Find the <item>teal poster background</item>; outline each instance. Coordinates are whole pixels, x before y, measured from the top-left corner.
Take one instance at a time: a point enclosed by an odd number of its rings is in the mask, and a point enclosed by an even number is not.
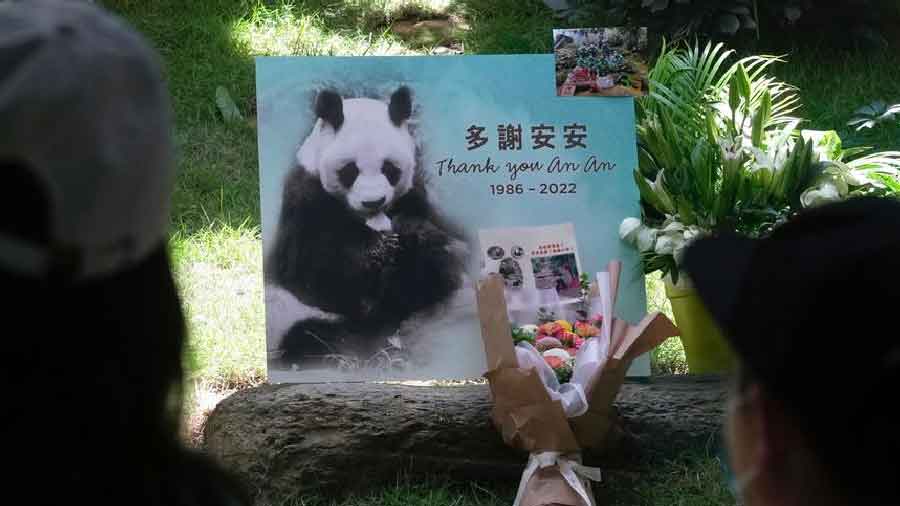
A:
[[[624,265],[616,310],[617,316],[636,322],[646,311],[645,291],[636,251],[618,239],[618,226],[625,217],[639,215],[638,198],[632,175],[636,162],[633,98],[556,97],[553,55],[370,57],[266,57],[257,59],[257,79],[262,231],[265,251],[271,245],[278,222],[283,178],[296,165],[295,152],[316,122],[311,109],[316,92],[329,86],[338,90],[369,90],[385,99],[402,84],[413,90],[415,133],[423,153],[422,168],[428,176],[430,192],[435,196],[441,210],[476,237],[478,228],[515,227],[574,223],[581,265],[589,274],[602,269],[610,259],[620,259]],[[474,320],[454,332],[453,353],[440,368],[410,374],[420,379],[481,376],[485,368],[478,323]],[[498,126],[521,128],[521,149],[500,149],[498,130]],[[536,148],[532,128],[553,126],[551,147]],[[326,374],[313,377],[271,376],[270,381],[340,379]],[[649,375],[649,359],[645,356],[636,361],[630,374]],[[477,137],[487,141],[476,148],[469,140],[476,128],[483,128]],[[477,254],[474,250],[471,275],[478,275]],[[477,165],[481,172],[462,172],[463,165],[470,170]]]

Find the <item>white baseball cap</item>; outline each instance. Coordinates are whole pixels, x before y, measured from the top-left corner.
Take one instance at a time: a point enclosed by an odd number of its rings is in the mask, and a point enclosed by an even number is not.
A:
[[[40,279],[63,268],[68,279],[78,281],[113,274],[135,265],[165,243],[174,173],[169,102],[155,51],[131,27],[87,2],[55,0],[0,1],[0,168],[5,162],[26,166],[44,185],[50,204],[52,246],[37,245],[0,231],[0,270]]]

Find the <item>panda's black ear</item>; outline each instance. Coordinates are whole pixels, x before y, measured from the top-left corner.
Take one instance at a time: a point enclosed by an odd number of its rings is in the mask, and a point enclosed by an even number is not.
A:
[[[324,90],[318,94],[315,106],[315,114],[333,127],[335,131],[339,130],[344,121],[343,106],[343,101],[341,96],[333,90]]]
[[[412,113],[412,104],[411,93],[408,87],[402,86],[391,95],[389,106],[389,117],[393,124],[399,127],[402,123],[410,118]]]

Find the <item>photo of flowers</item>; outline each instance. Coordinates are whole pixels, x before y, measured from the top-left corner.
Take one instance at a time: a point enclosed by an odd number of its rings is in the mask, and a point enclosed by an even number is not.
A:
[[[648,93],[648,45],[646,28],[632,29],[618,27],[614,28],[560,29],[553,30],[557,96],[642,96]]]

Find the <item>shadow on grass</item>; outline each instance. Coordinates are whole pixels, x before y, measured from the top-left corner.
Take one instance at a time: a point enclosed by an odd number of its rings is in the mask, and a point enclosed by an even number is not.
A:
[[[224,125],[217,113],[214,98],[217,85],[226,86],[234,97],[245,116],[252,116],[253,58],[234,43],[231,29],[257,2],[214,0],[197,1],[165,0],[150,2],[127,0],[104,0],[103,5],[123,17],[145,35],[161,54],[175,118],[178,155],[178,177],[173,198],[172,232],[183,237],[204,229],[225,225],[236,228],[242,225],[258,228],[259,220],[255,130],[249,125]]]
[[[552,48],[552,28],[565,27],[565,22],[555,17],[554,13],[539,0],[452,0],[450,9],[465,18],[469,29],[462,35],[466,54],[516,54],[549,53]]]

